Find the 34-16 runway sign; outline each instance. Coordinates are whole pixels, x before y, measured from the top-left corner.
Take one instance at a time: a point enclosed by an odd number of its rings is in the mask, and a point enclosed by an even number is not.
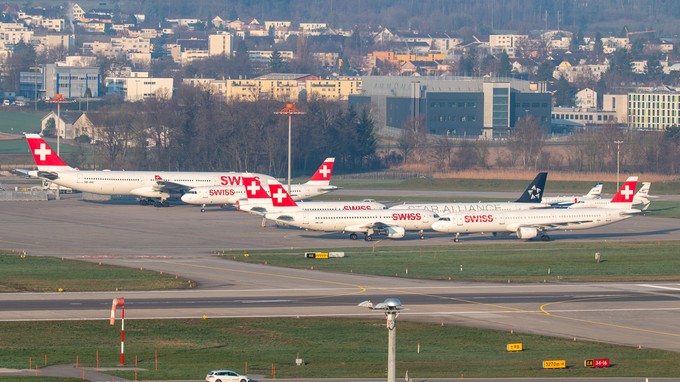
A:
[[[610,360],[608,359],[586,359],[584,362],[584,366],[587,368],[605,368],[610,366]]]

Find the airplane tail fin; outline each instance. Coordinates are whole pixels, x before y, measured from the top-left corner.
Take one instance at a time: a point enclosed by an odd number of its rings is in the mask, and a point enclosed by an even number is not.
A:
[[[284,210],[296,210],[300,208],[295,201],[291,198],[289,194],[283,186],[277,181],[269,181],[269,189],[273,207]]]
[[[67,165],[57,154],[44,140],[39,134],[25,134],[25,136],[34,160],[39,171],[39,177],[41,172],[47,172],[69,170],[75,170],[75,169]]]
[[[584,198],[593,199],[600,198],[603,187],[603,183],[597,183],[585,196],[584,194]]]
[[[635,195],[634,198],[647,198],[649,195],[649,191],[651,184],[650,182],[643,182],[641,187]]]
[[[547,172],[540,172],[534,179],[525,190],[520,197],[515,201],[521,203],[541,203],[547,177]]]
[[[243,182],[245,189],[246,199],[238,201],[237,205],[237,209],[243,211],[257,214],[261,214],[272,208],[272,200],[261,183],[258,177],[251,174],[243,175]]]
[[[630,176],[624,183],[620,188],[607,206],[611,208],[632,208],[634,198],[635,190],[637,186],[638,176]]]
[[[329,186],[335,159],[336,158],[331,157],[324,159],[324,161],[309,180],[309,181],[304,184],[308,185]]]

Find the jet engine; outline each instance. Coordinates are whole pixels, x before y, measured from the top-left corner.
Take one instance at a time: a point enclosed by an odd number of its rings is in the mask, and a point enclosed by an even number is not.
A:
[[[391,226],[387,226],[384,231],[386,236],[389,238],[403,238],[405,235],[405,230],[403,227]]]
[[[152,187],[142,187],[129,191],[132,195],[150,198],[159,198],[166,199],[170,197],[169,193],[162,192],[157,190]]]
[[[516,232],[518,238],[528,240],[537,237],[539,232],[536,228],[526,227],[519,227]]]

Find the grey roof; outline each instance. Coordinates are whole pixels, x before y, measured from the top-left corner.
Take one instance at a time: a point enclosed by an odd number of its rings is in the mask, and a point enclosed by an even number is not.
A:
[[[371,96],[376,95],[380,95],[396,97],[410,97],[412,84],[416,82],[420,83],[424,90],[430,92],[441,92],[478,93],[483,91],[483,83],[488,82],[509,82],[511,88],[524,92],[532,92],[529,87],[530,83],[529,81],[508,78],[509,79],[484,79],[477,77],[466,77],[458,76],[436,77],[423,76],[419,77],[385,76],[363,76],[362,83],[363,94]]]

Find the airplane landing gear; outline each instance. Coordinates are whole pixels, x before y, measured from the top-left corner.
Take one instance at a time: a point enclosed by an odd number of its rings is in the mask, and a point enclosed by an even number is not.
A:
[[[459,243],[460,241],[460,237],[459,239],[460,234],[458,233],[456,233],[456,235],[453,240],[455,243]]]
[[[203,204],[202,203],[201,210],[200,209],[201,213],[204,213],[205,212],[205,208],[206,206],[207,205]]]
[[[419,238],[420,240],[424,240],[425,239],[422,229],[419,233]]]
[[[369,242],[373,240],[373,236],[370,234],[366,234],[364,238],[365,241],[369,241]]]
[[[549,235],[542,235],[541,237],[541,241],[551,241],[551,239]]]
[[[357,240],[358,236],[356,233],[351,233],[349,236],[350,239],[353,240]]]

